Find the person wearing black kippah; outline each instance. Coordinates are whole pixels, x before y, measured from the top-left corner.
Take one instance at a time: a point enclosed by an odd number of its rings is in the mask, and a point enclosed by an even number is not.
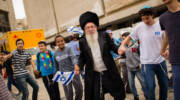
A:
[[[80,56],[78,61],[78,65],[75,66],[75,73],[78,74],[80,73],[80,70],[82,70],[85,64],[85,100],[104,100],[104,94],[106,93],[110,93],[114,98],[114,100],[125,100],[125,90],[123,82],[121,78],[118,70],[111,54],[110,55],[110,51],[115,51],[113,52],[118,53],[118,48],[109,37],[108,33],[98,31],[99,21],[97,14],[89,11],[87,11],[81,15],[79,20],[81,28],[83,29],[85,34],[84,35],[79,41],[80,51]]]

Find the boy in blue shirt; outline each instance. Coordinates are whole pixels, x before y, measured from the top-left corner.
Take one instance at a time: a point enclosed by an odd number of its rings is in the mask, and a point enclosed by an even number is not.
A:
[[[48,93],[50,98],[50,100],[60,100],[60,95],[59,90],[58,83],[52,81],[53,76],[55,72],[55,64],[53,56],[53,52],[48,50],[47,49],[46,44],[47,46],[46,42],[42,41],[41,40],[38,44],[40,52],[38,53],[36,59],[37,57],[36,63],[37,61],[37,71],[40,72],[41,72],[43,82]]]

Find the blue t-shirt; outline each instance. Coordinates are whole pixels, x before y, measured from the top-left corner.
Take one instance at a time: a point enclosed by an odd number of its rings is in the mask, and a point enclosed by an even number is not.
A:
[[[122,41],[120,38],[118,39],[113,38],[113,41],[115,45],[119,47]],[[115,59],[120,56],[112,51],[110,51],[110,52],[114,59]]]
[[[45,53],[41,52],[39,55],[39,61],[38,58],[38,53],[36,56],[37,60],[36,58],[37,68],[37,69],[40,73],[41,71],[42,76],[47,76],[55,73],[55,64],[53,55],[54,55],[52,51],[51,53],[51,57],[50,54],[49,55],[48,51]]]
[[[119,37],[118,39],[113,38],[113,41],[115,45],[119,47],[122,41]]]
[[[113,57],[113,59],[115,59],[120,56],[112,51],[110,51],[110,52]]]
[[[70,41],[70,43],[68,43],[68,46],[72,48],[76,56],[79,56],[80,55],[80,51],[78,50],[79,46],[79,43],[74,41]]]

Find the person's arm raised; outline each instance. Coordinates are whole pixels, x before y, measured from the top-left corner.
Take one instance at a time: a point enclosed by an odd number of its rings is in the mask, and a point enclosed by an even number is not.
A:
[[[118,54],[121,55],[124,53],[125,53],[126,49],[125,46],[131,39],[131,37],[129,36],[124,39],[126,40],[123,40],[118,50]]]

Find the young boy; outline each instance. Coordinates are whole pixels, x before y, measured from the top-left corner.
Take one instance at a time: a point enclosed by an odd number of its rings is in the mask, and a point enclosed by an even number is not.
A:
[[[74,53],[71,47],[65,46],[65,42],[63,37],[60,35],[59,35],[55,37],[55,41],[57,46],[58,46],[58,48],[55,52],[54,55],[56,67],[56,70],[62,72],[70,72],[74,71],[74,67],[77,63],[76,55]],[[82,85],[80,78],[80,76],[78,75],[74,75],[74,77],[71,82],[67,85],[65,87],[65,85],[63,86],[65,94],[67,100],[73,100],[73,90],[72,85],[74,86],[76,95],[75,98],[75,100],[82,100],[82,96],[83,92]]]
[[[137,77],[142,87],[142,90],[145,92],[144,90],[146,89],[146,86],[144,82],[144,79],[141,73],[140,64],[139,48],[138,44],[133,42],[134,41],[130,41],[126,44],[129,46],[127,46],[125,54],[126,54],[126,64],[128,72],[128,79],[131,90],[134,96],[134,100],[139,100],[138,94],[135,86],[135,76]],[[127,32],[123,34],[122,37],[125,38],[131,33]],[[144,92],[145,97],[145,99],[147,95]]]
[[[52,51],[47,50],[47,46],[46,42],[42,41],[41,40],[38,44],[40,52],[37,55],[37,61],[36,59],[37,65],[37,71],[40,72],[41,72],[43,82],[46,89],[49,95],[50,99],[51,100],[60,100],[60,94],[58,84],[57,82],[53,82],[52,79],[55,72],[55,64]]]

